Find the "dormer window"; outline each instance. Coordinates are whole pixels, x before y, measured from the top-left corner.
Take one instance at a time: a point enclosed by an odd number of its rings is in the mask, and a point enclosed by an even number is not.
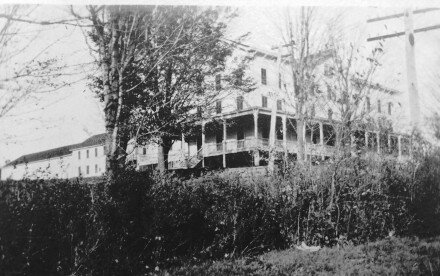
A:
[[[381,102],[379,99],[377,102],[377,109],[378,113],[381,113]]]
[[[388,104],[388,115],[391,115],[392,113],[392,104],[390,101]]]

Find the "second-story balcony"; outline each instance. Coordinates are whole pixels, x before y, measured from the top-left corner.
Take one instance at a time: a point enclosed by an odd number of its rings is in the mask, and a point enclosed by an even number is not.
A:
[[[274,147],[270,145],[269,139],[249,137],[244,139],[239,140],[233,139],[227,140],[223,143],[205,143],[204,147],[202,150],[204,157],[248,151],[260,150],[263,151],[270,151],[272,148],[276,151],[281,152],[285,150],[289,153],[296,153],[298,149],[297,141],[284,141],[279,139],[275,140]],[[318,144],[305,143],[305,150],[307,154],[326,155],[332,155],[335,147]]]

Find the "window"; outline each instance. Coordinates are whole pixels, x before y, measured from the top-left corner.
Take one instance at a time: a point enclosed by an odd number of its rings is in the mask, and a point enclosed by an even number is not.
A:
[[[266,100],[268,100],[266,96],[262,96],[262,107],[267,108],[268,105],[268,101]]]
[[[222,145],[223,139],[223,133],[221,133],[220,131],[216,133],[216,150],[218,151],[222,151],[223,149],[223,143]]]
[[[86,158],[89,158],[89,150],[86,150]]]
[[[98,166],[99,165],[95,164],[95,173],[98,173]]]
[[[244,138],[244,133],[243,128],[241,128],[237,130],[237,140],[243,140]]]
[[[215,76],[215,90],[219,91],[220,89],[221,91],[221,75],[219,74]]]
[[[88,176],[89,172],[89,166],[87,164],[86,169],[86,173]]]
[[[276,134],[276,139],[279,140],[283,140],[283,124],[281,118],[277,117],[276,122],[275,128]]]
[[[216,102],[216,113],[219,114],[222,112],[222,104],[220,100],[219,100],[217,101]]]
[[[381,153],[385,153],[387,152],[389,147],[388,146],[388,135],[385,133],[380,133],[379,136],[379,145]]]
[[[328,100],[332,100],[333,99],[332,94],[332,90],[330,86],[328,84],[327,87],[327,98]]]
[[[324,124],[323,125],[323,135],[324,143],[328,146],[335,146],[336,140],[336,133],[334,128],[332,125]]]
[[[401,140],[401,154],[404,156],[406,156],[410,154],[410,150],[411,146],[410,139],[407,137],[402,137]]]
[[[377,134],[373,132],[368,132],[367,135],[367,145],[368,149],[375,151],[377,151]]]
[[[235,75],[234,85],[239,86],[241,86],[243,83],[244,70],[241,68],[239,69],[234,71]]]
[[[315,105],[313,104],[311,108],[311,117],[315,117]]]
[[[328,119],[331,120],[332,120],[332,117],[333,113],[332,109],[328,109]]]
[[[361,150],[365,148],[365,131],[359,130],[355,130],[353,134],[354,139],[354,143],[356,147],[357,150]]]
[[[388,104],[388,115],[391,115],[392,113],[392,104],[390,101]]]
[[[143,151],[143,155],[146,155],[146,148],[144,146]]]
[[[265,85],[267,84],[267,80],[266,69],[262,68],[261,69],[261,82],[264,86]]]
[[[398,137],[394,135],[390,135],[389,138],[389,143],[390,149],[389,147],[390,154],[395,155],[393,156],[398,156]]]
[[[381,113],[381,102],[379,99],[377,102],[377,109],[378,113]]]
[[[316,144],[318,144],[320,139],[320,135],[319,124],[317,123],[312,123],[310,124],[306,124],[306,142]]]
[[[78,167],[78,175],[81,176],[81,167]]]
[[[95,157],[99,156],[98,155],[98,148],[95,148]]]
[[[280,72],[278,75],[278,84],[280,90],[282,86],[282,80]]]
[[[82,152],[78,151],[78,159],[81,159],[81,153]]]
[[[277,100],[277,110],[282,110],[282,100]]]
[[[371,107],[370,98],[368,97],[366,97],[366,104],[367,112],[370,112],[371,111]]]
[[[238,96],[236,100],[237,104],[237,110],[242,110],[243,108],[243,103],[244,99],[243,101],[243,96]]]
[[[199,118],[202,117],[202,109],[199,105],[197,108],[197,115]]]

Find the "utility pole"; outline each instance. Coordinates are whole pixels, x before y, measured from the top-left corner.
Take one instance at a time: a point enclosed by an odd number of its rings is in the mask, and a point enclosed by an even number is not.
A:
[[[418,91],[417,78],[416,66],[415,55],[415,44],[413,22],[413,13],[412,9],[406,9],[404,18],[405,32],[405,38],[406,60],[407,76],[408,94],[409,110],[411,121],[412,126],[414,129],[418,129],[420,122],[420,112]]]
[[[276,148],[275,146],[276,136],[276,119],[278,100],[278,95],[281,91],[281,87],[278,90],[271,93],[272,102],[271,119],[270,123],[269,144],[269,161],[268,168],[269,166],[269,171],[273,173],[274,171],[275,163],[274,165]],[[290,46],[294,44],[293,42],[283,45],[271,47],[272,50],[278,49],[277,61],[278,73],[278,77],[280,77],[282,72],[281,68],[282,60],[282,48]]]
[[[415,55],[415,40],[414,35],[415,33],[428,31],[436,29],[440,29],[440,25],[435,25],[414,30],[413,23],[413,14],[425,13],[439,10],[439,8],[427,8],[414,11],[409,8],[402,13],[381,17],[371,19],[366,21],[368,23],[397,18],[404,17],[404,23],[405,31],[393,34],[389,34],[370,38],[367,39],[367,41],[383,40],[394,37],[405,36],[406,65],[408,97],[409,113],[412,128],[416,130],[419,128],[420,122],[420,107],[418,91],[416,66]]]

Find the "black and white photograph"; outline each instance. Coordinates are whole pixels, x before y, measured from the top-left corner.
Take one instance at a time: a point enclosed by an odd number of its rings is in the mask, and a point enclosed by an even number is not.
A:
[[[406,1],[352,0],[307,1],[133,0],[1,0],[0,5],[0,276],[37,275],[294,275],[440,275],[440,2],[434,0]]]

